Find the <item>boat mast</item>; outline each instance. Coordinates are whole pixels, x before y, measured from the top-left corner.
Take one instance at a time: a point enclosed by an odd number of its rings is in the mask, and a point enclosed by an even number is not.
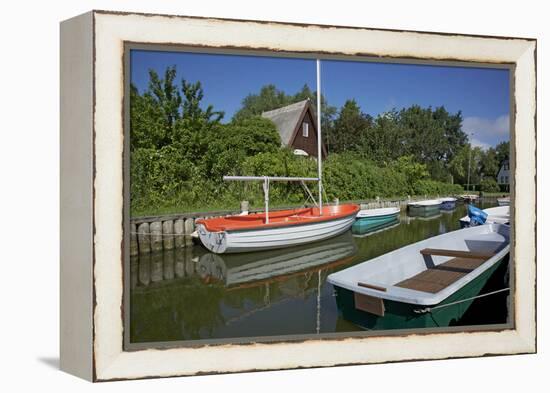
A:
[[[265,223],[269,225],[269,187],[271,181],[298,181],[303,183],[307,181],[317,181],[321,180],[317,178],[305,177],[287,177],[265,176],[224,176],[223,179],[225,181],[262,181],[263,183],[264,198],[265,210]]]
[[[318,169],[318,183],[319,201],[318,205],[319,207],[319,215],[322,215],[322,150],[321,127],[321,92],[320,63],[320,59],[316,59],[316,66],[317,88],[317,131],[318,153],[317,157]]]

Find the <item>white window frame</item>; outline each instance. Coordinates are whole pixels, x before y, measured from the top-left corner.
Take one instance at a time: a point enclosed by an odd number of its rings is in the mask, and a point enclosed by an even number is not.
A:
[[[309,123],[305,122],[303,122],[302,125],[302,136],[308,138],[309,136]]]

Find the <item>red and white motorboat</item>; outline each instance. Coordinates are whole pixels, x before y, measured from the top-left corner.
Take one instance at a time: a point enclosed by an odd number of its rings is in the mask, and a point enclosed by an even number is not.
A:
[[[240,215],[197,220],[197,231],[203,245],[213,253],[228,253],[247,252],[281,248],[319,241],[336,236],[350,229],[360,208],[354,204],[324,206],[320,209],[316,207],[276,211],[268,214],[267,220],[265,212],[241,216]]]

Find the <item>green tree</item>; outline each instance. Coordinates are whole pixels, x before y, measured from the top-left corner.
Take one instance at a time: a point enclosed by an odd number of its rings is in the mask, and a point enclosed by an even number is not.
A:
[[[485,177],[482,181],[481,179],[480,187],[481,191],[490,193],[499,192],[500,190],[499,186],[496,180],[492,177]]]
[[[496,177],[499,170],[499,163],[497,157],[495,148],[490,148],[482,152],[480,160],[480,171],[483,176]]]
[[[391,167],[396,171],[403,174],[406,178],[409,186],[409,192],[410,194],[414,193],[414,184],[421,180],[426,179],[429,175],[426,165],[416,162],[413,155],[409,155],[407,156],[403,156],[392,162]]]
[[[334,120],[334,124],[332,132],[330,136],[329,143],[333,152],[358,151],[360,149],[364,134],[366,134],[372,123],[372,118],[366,114],[362,113],[356,101],[352,99],[346,101],[338,113],[338,117]]]
[[[401,110],[399,114],[399,122],[403,128],[403,137],[408,151],[415,155],[417,161],[426,163],[431,174],[435,178],[440,179],[447,176],[446,170],[445,170],[454,157],[467,142],[467,136],[461,129],[462,117],[460,112],[453,115],[449,114],[442,106],[432,111],[431,107],[423,108],[417,105]]]
[[[387,163],[402,156],[411,154],[406,141],[403,128],[397,120],[399,115],[397,111],[393,110],[378,116],[372,123],[372,126],[368,128],[362,136],[361,145],[361,153],[365,156],[379,163]]]
[[[469,184],[479,184],[480,180],[480,173],[482,150],[480,147],[473,147],[469,144],[467,144],[456,154],[450,164],[449,168],[455,183],[466,184],[468,183],[468,169],[469,167],[470,179]]]
[[[239,121],[252,116],[260,116],[263,112],[279,108],[291,104],[290,97],[286,95],[284,91],[277,89],[275,85],[271,84],[261,87],[259,94],[248,94],[242,101],[241,108],[233,115],[233,121]]]
[[[508,141],[504,142],[500,142],[500,143],[496,145],[495,149],[496,157],[499,167],[501,167],[500,166],[504,160],[509,160],[510,156],[510,143],[511,142]]]
[[[188,82],[184,79],[181,80],[181,90],[175,82],[176,74],[176,66],[167,68],[162,79],[153,69],[149,70],[149,80],[148,89],[141,95],[136,87],[132,85],[130,91],[130,116],[131,148],[141,147],[158,148],[177,142],[189,143],[189,130],[198,131],[202,128],[218,124],[223,117],[223,112],[214,110],[211,104],[204,111],[201,106],[204,95],[202,87],[200,82],[192,83]]]
[[[279,134],[274,124],[268,119],[255,116],[238,121],[234,121],[228,124],[219,126],[215,131],[209,134],[205,141],[207,149],[203,156],[197,158],[197,162],[200,162],[203,176],[221,184],[223,175],[238,175],[242,174],[242,165],[246,158],[257,155],[261,153],[274,152],[280,149],[281,143]]]

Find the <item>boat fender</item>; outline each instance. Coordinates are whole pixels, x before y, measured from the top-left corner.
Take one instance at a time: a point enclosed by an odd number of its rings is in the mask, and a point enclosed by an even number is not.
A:
[[[468,206],[468,215],[470,219],[470,226],[483,225],[486,221],[488,215],[487,213],[471,204],[469,205]]]

